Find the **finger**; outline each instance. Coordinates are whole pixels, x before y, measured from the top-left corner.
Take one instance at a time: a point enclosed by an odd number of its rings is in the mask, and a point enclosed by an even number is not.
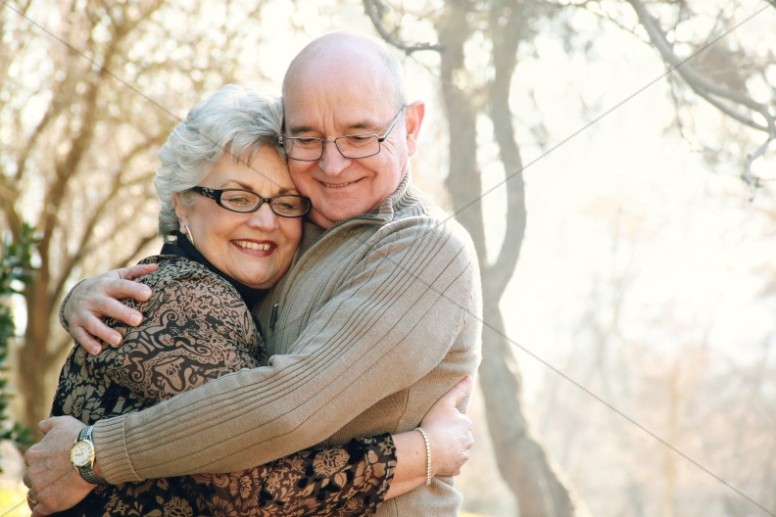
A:
[[[96,302],[96,313],[106,317],[112,318],[131,326],[138,326],[142,321],[142,314],[137,310],[124,305],[120,300],[126,298],[134,298],[141,302],[146,300],[141,300],[135,297],[140,296],[140,286],[146,291],[150,297],[151,290],[147,286],[129,281],[121,281],[137,287],[130,291],[123,291],[117,295],[117,291],[111,290],[108,296],[99,298]],[[101,325],[105,325],[100,318],[88,319],[88,320],[89,325],[95,325],[97,322]]]
[[[459,406],[466,398],[470,396],[473,388],[473,381],[471,377],[467,375],[449,392],[443,397],[454,406]]]
[[[118,278],[105,282],[104,289],[106,295],[112,298],[130,298],[142,302],[147,301],[151,294],[151,291],[149,287],[134,280]]]
[[[47,434],[54,426],[54,418],[56,418],[57,417],[54,417],[42,420],[38,423],[39,430],[44,434]]]
[[[81,344],[85,344],[81,339],[84,334],[89,341],[89,344],[95,347],[102,347],[102,342],[106,342],[114,346],[120,344],[123,338],[122,334],[118,330],[108,326],[102,318],[93,313],[84,312],[80,321],[71,323],[71,332],[74,338]],[[111,315],[105,315],[117,320],[119,319]],[[134,317],[136,321],[139,317],[139,312]]]
[[[45,517],[50,516],[52,512],[46,510],[41,503],[38,503],[33,510],[31,517]]]
[[[102,342],[94,337],[82,327],[78,326],[79,327],[72,327],[70,331],[74,340],[90,354],[97,357],[102,350]],[[115,339],[115,335],[112,339],[109,335],[109,339],[104,340],[114,344],[111,340]],[[116,345],[120,343],[120,337],[119,341]]]
[[[158,264],[140,264],[124,268],[118,269],[117,272],[120,278],[127,280],[134,280],[140,277],[150,273],[158,269]]]

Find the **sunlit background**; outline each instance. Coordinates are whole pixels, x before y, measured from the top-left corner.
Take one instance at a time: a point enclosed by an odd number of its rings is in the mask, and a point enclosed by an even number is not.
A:
[[[487,85],[493,77],[492,50],[497,43],[487,16],[493,5],[532,14],[513,29],[527,31],[519,47],[509,103],[524,170],[505,170],[486,108],[477,117],[477,161],[482,187],[471,195],[484,215],[488,259],[495,262],[507,234],[505,181],[525,182],[526,227],[516,268],[500,303],[509,347],[518,366],[522,389],[515,403],[527,417],[528,430],[575,504],[573,510],[549,509],[542,515],[649,516],[776,516],[776,322],[776,144],[764,146],[769,134],[745,126],[694,92],[661,57],[635,14],[634,5],[646,6],[659,21],[674,51],[705,78],[769,108],[771,119],[747,112],[759,124],[772,124],[776,110],[776,6],[764,0],[704,1],[467,2],[237,1],[207,4],[182,1],[137,2],[141,6],[160,4],[138,30],[111,49],[119,56],[97,92],[99,120],[77,176],[63,191],[68,211],[58,213],[49,262],[52,275],[68,273],[48,290],[54,311],[33,322],[28,297],[4,296],[14,310],[18,337],[11,347],[12,418],[28,425],[44,415],[51,396],[31,409],[29,390],[52,390],[68,344],[55,322],[60,297],[78,278],[136,260],[158,249],[151,177],[159,141],[191,105],[227,81],[260,83],[276,93],[288,62],[311,37],[337,28],[379,36],[364,7],[382,4],[381,20],[401,42],[436,43],[451,4],[466,4],[471,33],[465,44],[465,71],[454,79],[478,107],[486,105]],[[22,218],[42,232],[53,186],[70,170],[51,170],[66,163],[81,127],[66,118],[41,128],[38,122],[77,101],[56,96],[61,86],[100,71],[92,46],[107,47],[111,28],[97,23],[88,34],[79,33],[83,11],[104,12],[99,2],[0,2],[0,193],[2,236],[10,238]],[[425,99],[428,112],[412,176],[452,214],[457,210],[446,190],[449,128],[441,93],[439,51],[402,52],[411,97]],[[519,515],[518,505],[494,458],[523,451],[492,451],[480,389],[470,409],[476,425],[477,447],[459,482],[466,512],[494,517]],[[9,442],[0,448],[0,516],[25,515],[18,452]],[[113,176],[131,179],[111,202],[112,217],[90,220],[89,207],[107,197]],[[94,238],[75,267],[71,262],[85,228]],[[33,335],[30,323],[51,330]],[[83,94],[91,82],[67,90]],[[28,379],[45,371],[37,385]]]

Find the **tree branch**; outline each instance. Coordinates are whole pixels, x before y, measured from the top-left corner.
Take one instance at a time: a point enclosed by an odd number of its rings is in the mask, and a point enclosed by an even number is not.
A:
[[[694,92],[726,115],[749,127],[767,134],[766,141],[747,159],[741,178],[749,185],[757,186],[759,180],[752,174],[751,169],[753,161],[764,154],[771,141],[776,140],[776,118],[768,105],[761,103],[742,93],[709,81],[698,73],[694,69],[688,62],[700,53],[698,51],[683,60],[675,54],[659,25],[657,21],[648,11],[641,0],[627,0],[636,12],[640,22],[645,29],[651,41],[667,64],[680,75]],[[764,124],[759,123],[750,116],[736,108],[736,106],[746,108],[762,116],[764,120]],[[722,38],[724,34],[704,46],[702,50],[714,44]],[[776,6],[776,0],[770,0],[771,5]]]
[[[432,51],[441,52],[443,48],[439,45],[430,43],[419,43],[411,44],[398,38],[391,33],[383,23],[383,14],[386,8],[381,0],[363,0],[363,4],[367,15],[381,38],[392,46],[403,51],[406,55],[419,51]]]

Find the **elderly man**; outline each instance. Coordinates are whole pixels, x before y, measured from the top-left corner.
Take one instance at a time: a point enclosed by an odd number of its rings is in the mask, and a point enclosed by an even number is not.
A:
[[[225,472],[248,468],[319,443],[341,443],[351,437],[413,429],[430,406],[465,375],[474,373],[480,359],[481,305],[478,264],[468,234],[438,211],[412,184],[408,171],[425,111],[422,102],[406,103],[397,63],[377,41],[344,33],[332,33],[314,40],[291,62],[283,83],[285,126],[283,141],[293,182],[313,204],[301,251],[288,274],[261,303],[257,313],[270,351],[276,355],[267,367],[236,372],[146,410],[98,422],[93,430],[97,472],[111,483],[205,472]],[[31,473],[45,464],[49,472],[34,493],[47,510],[66,508],[88,492],[89,486],[75,474],[66,454],[83,425],[67,416],[42,422],[46,437],[26,455]],[[138,285],[117,278],[116,273],[81,284],[64,310],[74,335],[85,347],[95,343],[86,330],[112,343],[117,339],[95,316],[105,314],[127,321],[136,314],[106,301],[107,297],[144,297]],[[378,515],[456,515],[461,499],[450,478],[437,478],[429,485],[382,504]]]

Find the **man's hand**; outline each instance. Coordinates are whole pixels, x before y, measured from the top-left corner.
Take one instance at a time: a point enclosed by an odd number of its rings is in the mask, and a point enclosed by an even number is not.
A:
[[[84,424],[73,417],[63,416],[40,421],[39,428],[45,435],[41,442],[34,445],[25,453],[25,463],[27,467],[23,477],[24,484],[29,488],[28,503],[33,513],[31,517],[41,517],[70,508],[83,500],[95,486],[82,479],[70,461],[69,452]]]
[[[96,355],[102,351],[102,341],[118,346],[124,337],[118,331],[107,326],[103,321],[102,317],[109,317],[132,326],[139,325],[142,320],[141,313],[121,303],[120,299],[131,298],[140,302],[147,301],[152,293],[148,287],[132,280],[158,269],[158,264],[148,264],[113,270],[103,274],[85,279],[76,285],[71,292],[63,307],[63,315],[69,326],[68,330],[75,340],[91,354]]]

